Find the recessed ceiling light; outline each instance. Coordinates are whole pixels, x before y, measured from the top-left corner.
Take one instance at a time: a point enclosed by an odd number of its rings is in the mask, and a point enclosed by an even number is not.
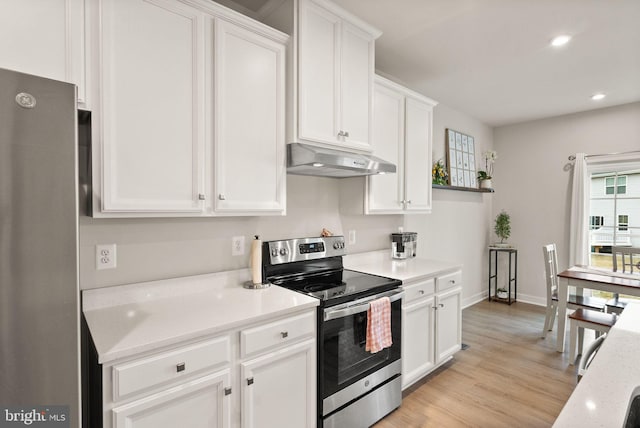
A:
[[[552,39],[551,44],[552,46],[557,47],[564,45],[570,41],[571,37],[572,36],[566,35],[560,35]]]
[[[605,98],[606,95],[603,93],[597,93],[593,95],[592,94],[591,99],[596,101]]]

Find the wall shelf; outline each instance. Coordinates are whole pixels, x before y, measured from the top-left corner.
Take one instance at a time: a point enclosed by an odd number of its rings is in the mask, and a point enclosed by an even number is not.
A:
[[[479,193],[494,193],[494,189],[489,189],[473,188],[454,186],[444,185],[432,184],[432,188],[437,189],[455,190],[458,191],[476,192]]]

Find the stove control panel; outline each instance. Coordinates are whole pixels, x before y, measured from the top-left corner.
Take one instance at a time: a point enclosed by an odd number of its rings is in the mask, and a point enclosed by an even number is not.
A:
[[[268,246],[268,253],[270,257],[270,263],[273,265],[308,260],[318,259],[345,255],[345,241],[343,236],[303,238],[277,241],[269,241],[264,244]]]

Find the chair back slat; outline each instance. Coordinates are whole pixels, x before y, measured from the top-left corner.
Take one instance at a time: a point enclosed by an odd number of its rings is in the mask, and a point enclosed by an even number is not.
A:
[[[547,302],[549,303],[558,290],[558,267],[556,245],[554,243],[543,246],[543,253],[545,264],[545,275],[547,286]]]
[[[612,246],[613,272],[618,272],[620,268],[623,273],[635,273],[640,273],[640,247],[624,247]]]

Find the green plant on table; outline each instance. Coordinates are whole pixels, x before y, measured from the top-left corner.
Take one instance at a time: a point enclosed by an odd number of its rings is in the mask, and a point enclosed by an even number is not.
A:
[[[505,239],[509,238],[511,232],[510,223],[510,216],[503,209],[496,217],[494,230],[497,236],[501,239],[500,243],[503,243]]]

